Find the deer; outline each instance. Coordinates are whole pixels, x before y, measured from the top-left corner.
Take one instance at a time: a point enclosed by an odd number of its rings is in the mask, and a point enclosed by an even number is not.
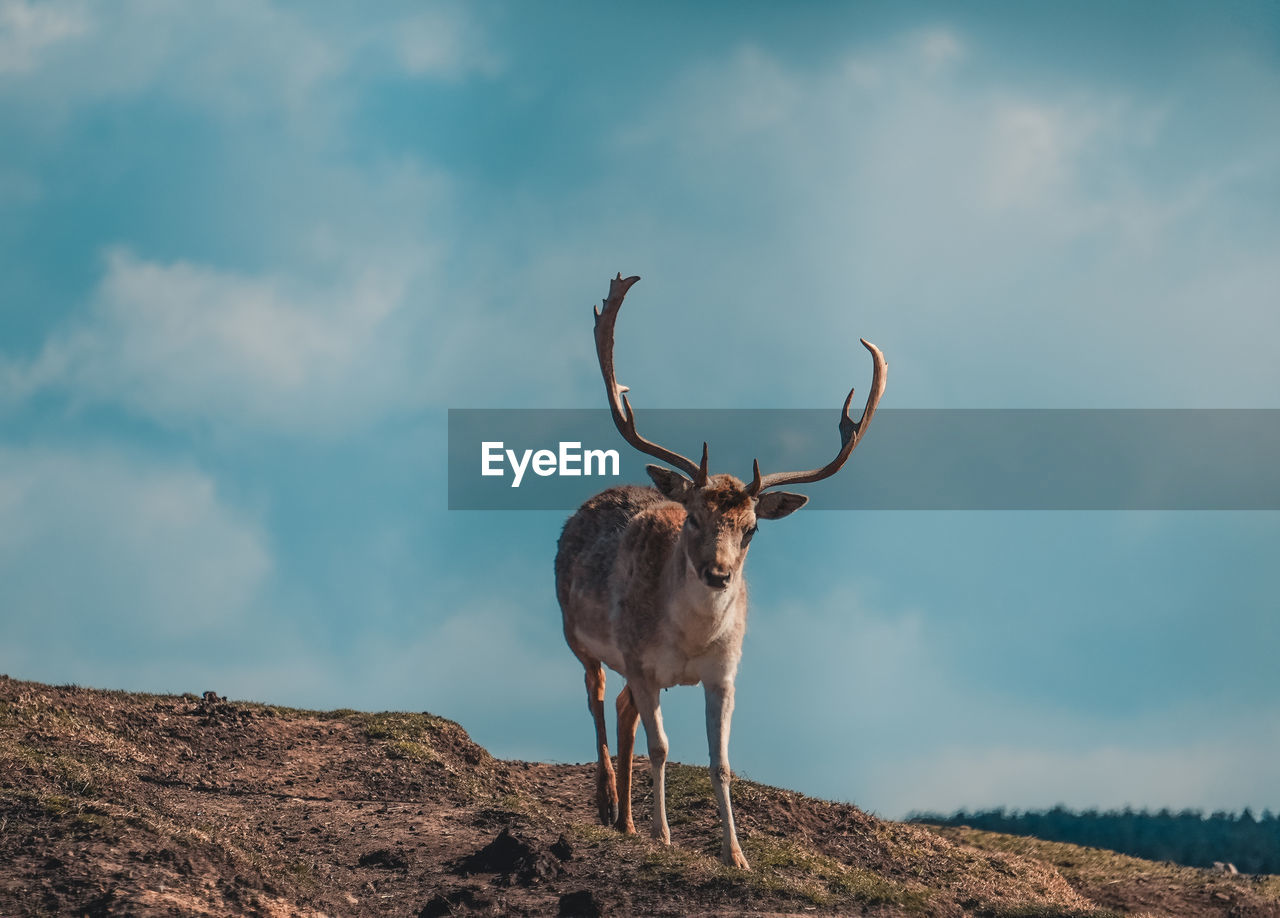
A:
[[[556,587],[567,645],[584,667],[588,706],[595,725],[597,753],[595,801],[601,824],[635,835],[631,806],[633,756],[638,720],[644,723],[653,792],[652,839],[671,845],[665,800],[665,768],[669,746],[658,697],[663,688],[703,684],[711,782],[722,828],[721,861],[728,866],[750,869],[737,836],[730,795],[729,739],[736,678],[746,626],[748,600],[743,568],[758,521],[783,519],[803,506],[809,497],[775,488],[820,481],[840,471],[868,429],[885,387],[888,364],[878,347],[861,338],[873,361],[872,386],[859,421],[849,416],[854,390],[846,397],[839,422],[840,450],[827,465],[807,471],[762,474],[756,459],[749,484],[729,474],[709,474],[707,442],[698,464],[639,435],[626,387],[616,381],[613,356],[616,320],[627,292],[640,278],[617,275],[595,316],[595,346],[613,422],[629,446],[666,464],[645,466],[654,487],[629,485],[609,488],[586,501],[563,526],[555,561]],[[606,664],[626,681],[617,699],[617,773],[610,760],[604,709]]]

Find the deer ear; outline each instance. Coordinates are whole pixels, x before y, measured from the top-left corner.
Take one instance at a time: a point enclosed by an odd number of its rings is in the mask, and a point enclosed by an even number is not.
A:
[[[782,518],[801,508],[809,500],[807,496],[795,493],[778,491],[764,493],[758,500],[755,512],[758,518],[773,520]]]
[[[692,493],[694,488],[693,482],[676,472],[658,465],[648,464],[645,469],[660,492],[667,498],[678,503],[684,503]]]

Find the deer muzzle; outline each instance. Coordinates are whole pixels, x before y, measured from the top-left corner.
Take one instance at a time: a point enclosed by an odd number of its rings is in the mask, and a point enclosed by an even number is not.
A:
[[[699,572],[700,579],[709,587],[716,590],[724,590],[729,584],[732,577],[732,570],[715,564],[703,565]]]

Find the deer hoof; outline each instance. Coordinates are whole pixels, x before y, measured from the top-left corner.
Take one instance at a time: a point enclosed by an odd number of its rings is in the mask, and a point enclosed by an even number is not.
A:
[[[748,862],[740,849],[736,847],[722,853],[721,860],[725,865],[742,869],[749,870],[750,866]]]
[[[617,819],[617,808],[616,804],[605,804],[600,806],[598,813],[600,823],[607,827],[613,825]]]
[[[611,795],[604,786],[598,788],[596,800],[599,820],[602,825],[609,826],[615,822],[618,816],[618,802],[615,796]]]

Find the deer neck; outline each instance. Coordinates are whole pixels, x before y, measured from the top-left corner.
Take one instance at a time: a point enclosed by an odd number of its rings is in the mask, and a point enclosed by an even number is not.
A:
[[[739,569],[725,590],[716,590],[704,583],[698,575],[689,557],[682,535],[667,559],[663,579],[669,621],[680,635],[689,655],[694,656],[737,627],[745,610],[746,592],[743,571]]]

